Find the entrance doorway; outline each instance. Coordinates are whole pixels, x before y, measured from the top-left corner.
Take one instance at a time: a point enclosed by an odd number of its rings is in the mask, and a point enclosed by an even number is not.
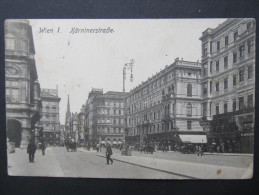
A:
[[[21,124],[18,120],[12,119],[8,119],[7,122],[7,137],[9,140],[9,142],[13,142],[15,143],[15,147],[18,148],[20,147],[22,134],[22,128]]]

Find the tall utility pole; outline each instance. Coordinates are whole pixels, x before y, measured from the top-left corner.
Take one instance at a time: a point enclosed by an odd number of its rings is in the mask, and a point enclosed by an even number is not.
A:
[[[135,62],[133,58],[132,60],[131,58],[130,63],[126,63],[123,67],[123,92],[125,92],[125,86],[126,74],[126,70],[130,70],[131,72],[130,80],[132,83],[133,79],[133,65]]]

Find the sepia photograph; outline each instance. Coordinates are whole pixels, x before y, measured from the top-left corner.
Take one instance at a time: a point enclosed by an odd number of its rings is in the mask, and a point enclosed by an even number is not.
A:
[[[6,135],[8,175],[13,176],[92,178],[189,180],[190,179],[253,179],[254,164],[255,83],[255,65],[256,22],[254,18],[208,18],[206,19],[6,19],[4,25],[5,47],[5,93],[6,115]]]

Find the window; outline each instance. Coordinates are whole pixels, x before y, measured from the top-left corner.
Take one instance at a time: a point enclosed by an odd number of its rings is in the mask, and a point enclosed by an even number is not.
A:
[[[203,86],[203,94],[206,95],[207,93],[207,85],[205,83]]]
[[[187,116],[192,116],[192,106],[189,102],[187,105],[186,112]]]
[[[192,96],[192,85],[189,83],[187,86],[187,96],[190,97]]]
[[[236,63],[237,61],[237,52],[233,52],[233,63]]]
[[[219,60],[217,60],[216,63],[216,72],[219,72]]]
[[[114,106],[116,106],[116,102],[114,102]]]
[[[116,119],[114,117],[113,123],[116,124]]]
[[[253,107],[253,94],[249,94],[251,95],[248,95],[247,104],[248,109],[249,108]]]
[[[18,100],[18,93],[19,93],[18,89],[6,89],[6,102],[10,102],[8,103],[14,102],[18,102],[19,98]]]
[[[244,56],[245,46],[243,45],[242,44],[239,48],[239,50],[240,58]]]
[[[219,113],[219,105],[216,105],[215,110],[215,114],[218,115]]]
[[[236,32],[238,31],[234,32],[234,41],[236,41],[238,37],[238,32]]]
[[[110,128],[108,126],[107,131],[107,133],[110,134]]]
[[[220,49],[220,41],[217,41],[217,51],[221,50]]]
[[[233,112],[234,111],[236,111],[236,100],[234,98],[232,105]]]
[[[15,39],[13,38],[6,37],[5,40],[5,49],[12,50],[16,49],[15,48]]]
[[[239,72],[239,82],[243,82],[244,80],[244,75],[245,73],[244,69],[241,69]]]
[[[116,115],[116,109],[114,109],[114,115]]]
[[[204,76],[207,76],[208,69],[207,71],[208,68],[207,65],[207,62],[203,64],[203,70]]]
[[[224,113],[227,113],[227,109],[228,105],[227,103],[224,103]]]
[[[212,81],[210,81],[210,93],[212,93]]]
[[[108,115],[110,115],[110,109],[108,109],[107,112]]]
[[[236,75],[233,75],[233,86],[236,86]]]
[[[252,53],[250,52],[253,51],[254,44],[254,40],[252,39],[253,40],[249,40],[247,44],[248,44],[248,53]]]
[[[253,68],[251,64],[249,67],[248,65],[248,72],[247,79],[251,79],[253,76]]]
[[[16,44],[17,50],[26,51],[28,48],[28,44],[27,40],[21,39],[17,39]]]
[[[206,56],[207,54],[207,43],[203,44],[203,56]]]
[[[228,67],[228,56],[225,56],[224,59],[224,69],[227,69]]]
[[[119,110],[119,115],[121,115],[121,110]]]
[[[174,91],[174,85],[172,83],[171,88],[171,90]]]
[[[228,37],[227,35],[225,38],[225,46],[228,46],[229,42]]]
[[[210,73],[212,73],[212,61],[210,61]]]
[[[215,89],[216,87],[216,92],[219,92],[219,82],[216,82]]]
[[[245,105],[244,104],[244,97],[239,97],[239,109],[243,109]]]
[[[192,128],[192,121],[187,121],[187,130],[191,130]]]
[[[203,116],[207,116],[207,102],[206,102],[202,104],[203,112]]]
[[[212,42],[210,42],[210,53],[212,53]]]
[[[225,78],[224,81],[224,89],[228,89],[228,78]]]

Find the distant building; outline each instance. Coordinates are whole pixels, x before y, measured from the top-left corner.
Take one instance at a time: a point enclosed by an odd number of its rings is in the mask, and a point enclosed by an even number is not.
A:
[[[86,126],[85,135],[86,142],[89,144],[94,145],[101,142],[102,144],[109,143],[113,145],[117,145],[124,141],[125,121],[125,104],[124,100],[125,100],[126,93],[120,92],[109,91],[104,94],[102,89],[92,89],[88,96],[85,107]]]
[[[81,146],[85,146],[86,142],[85,141],[85,135],[86,127],[85,112],[85,105],[83,105],[79,113],[78,114],[78,145]]]
[[[126,102],[127,107],[126,112],[127,125],[126,130],[126,142],[132,145],[141,145],[153,142],[160,147],[169,146],[173,149],[183,143],[196,143],[205,144],[207,141],[205,133],[199,123],[201,116],[201,80],[202,82],[201,72],[202,68],[200,62],[192,62],[177,58],[174,63],[166,67],[158,73],[136,87],[127,95]]]
[[[255,19],[229,19],[214,29],[208,29],[203,32],[201,37],[202,45],[203,88],[202,92],[203,98],[202,102],[203,108],[203,117],[201,123],[208,134],[208,143],[212,148],[216,146],[224,146],[224,150],[230,152],[253,152],[254,142],[254,112],[255,90],[255,23]]]
[[[43,88],[41,92],[42,106],[41,119],[41,123],[43,126],[43,133],[45,142],[49,145],[59,145],[60,143],[61,132],[60,130],[59,109],[59,104],[61,99],[58,95],[58,88],[54,89],[47,89]]]
[[[30,138],[34,140],[38,132],[37,126],[40,119],[41,100],[40,97],[40,85],[37,80],[38,79],[37,70],[34,58],[35,52],[32,30],[28,20],[19,20],[9,19],[5,21],[5,71],[6,93],[6,113],[7,137],[9,141],[15,145],[15,147],[26,147]]]

